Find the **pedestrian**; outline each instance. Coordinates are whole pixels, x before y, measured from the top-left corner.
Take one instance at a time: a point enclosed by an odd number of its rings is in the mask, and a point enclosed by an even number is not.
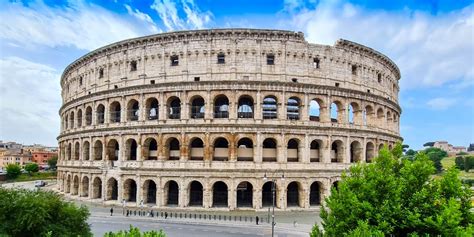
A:
[[[260,224],[259,223],[259,218],[260,217],[256,216],[256,225]]]
[[[168,215],[166,211],[165,213],[165,218],[166,220]]]
[[[110,216],[114,215],[113,214],[113,207],[111,207],[110,212]]]

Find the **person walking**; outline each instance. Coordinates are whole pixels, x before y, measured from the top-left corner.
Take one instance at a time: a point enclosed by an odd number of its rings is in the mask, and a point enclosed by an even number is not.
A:
[[[259,218],[260,217],[256,216],[256,225],[260,224],[259,223]]]
[[[113,207],[111,207],[110,212],[110,216],[113,216]]]

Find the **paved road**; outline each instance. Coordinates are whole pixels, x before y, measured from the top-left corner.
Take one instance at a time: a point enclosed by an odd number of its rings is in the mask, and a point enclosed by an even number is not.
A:
[[[187,222],[169,221],[159,220],[151,218],[129,218],[121,216],[91,216],[89,219],[94,236],[102,236],[107,232],[128,229],[130,224],[143,230],[156,230],[163,229],[167,236],[172,237],[176,236],[179,237],[187,236],[200,237],[236,237],[259,236],[271,236],[271,229],[270,225],[248,226],[250,225],[220,224],[188,223]],[[276,228],[275,236],[283,237],[298,236],[308,236],[308,233],[295,230]]]

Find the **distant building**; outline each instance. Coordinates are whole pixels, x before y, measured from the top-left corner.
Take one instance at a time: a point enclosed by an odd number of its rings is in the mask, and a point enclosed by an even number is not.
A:
[[[1,162],[1,166],[4,167],[5,167],[9,164],[17,164],[21,166],[31,162],[32,161],[32,157],[31,154],[27,153],[9,153],[7,152],[2,158]]]
[[[41,167],[43,168],[48,166],[48,160],[55,156],[57,156],[58,153],[57,152],[45,151],[33,151],[32,153],[31,151],[32,158],[32,162],[36,163],[37,164]]]
[[[461,152],[467,152],[466,147],[460,146],[454,146],[450,144],[446,141],[436,141],[433,146],[433,147],[438,148],[447,152],[449,156],[450,155],[454,155]]]

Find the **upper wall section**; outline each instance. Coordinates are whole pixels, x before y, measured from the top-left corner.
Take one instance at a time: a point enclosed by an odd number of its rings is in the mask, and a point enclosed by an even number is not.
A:
[[[305,41],[303,33],[290,31],[249,29],[214,29],[210,30],[181,31],[159,34],[121,41],[95,50],[78,59],[66,68],[61,78],[63,104],[86,95],[127,87],[151,84],[188,82],[197,81],[230,81],[234,80],[267,81],[278,83],[298,83],[342,88],[361,91],[388,99],[398,104],[398,98],[400,73],[398,67],[386,56],[368,47],[346,40],[338,40],[334,46],[311,44]]]

